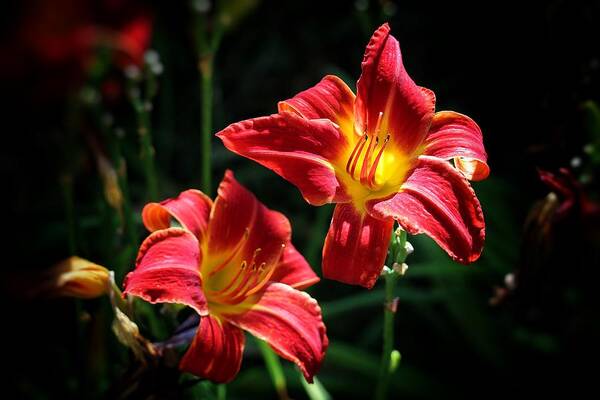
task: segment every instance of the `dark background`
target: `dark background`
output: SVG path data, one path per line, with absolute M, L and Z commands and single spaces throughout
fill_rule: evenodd
M 544 395 L 566 388 L 573 394 L 592 386 L 598 347 L 598 219 L 576 207 L 563 218 L 549 221 L 550 233 L 534 241 L 524 223 L 533 206 L 551 190 L 538 179 L 536 167 L 552 171 L 569 166 L 591 199 L 598 199 L 597 163 L 583 147 L 600 141 L 592 110 L 599 99 L 600 57 L 600 4 L 596 2 L 458 2 L 376 1 L 288 2 L 262 1 L 226 34 L 216 56 L 214 132 L 238 120 L 276 112 L 276 102 L 290 97 L 329 74 L 339 75 L 354 89 L 364 48 L 373 30 L 387 20 L 401 45 L 405 66 L 415 82 L 436 92 L 438 110 L 454 110 L 471 116 L 481 126 L 492 172 L 488 180 L 473 184 L 486 215 L 487 242 L 482 258 L 471 267 L 455 265 L 425 236 L 410 239 L 416 250 L 408 259 L 409 273 L 399 284 L 396 346 L 402 354 L 402 363 L 394 376 L 389 398 L 492 397 L 521 393 Z M 23 276 L 46 268 L 70 255 L 65 197 L 72 188 L 78 254 L 115 270 L 119 279 L 130 267 L 118 219 L 103 197 L 102 186 L 86 136 L 102 136 L 91 112 L 73 106 L 81 87 L 99 87 L 109 78 L 124 86 L 123 71 L 115 67 L 93 81 L 73 60 L 49 64 L 31 52 L 19 33 L 36 7 L 43 7 L 44 1 L 7 3 L 2 14 L 3 143 L 0 155 L 5 206 L 3 339 L 9 398 L 109 398 L 132 363 L 110 332 L 111 313 L 105 298 L 86 302 L 67 299 L 23 300 Z M 174 196 L 181 190 L 200 186 L 200 87 L 193 31 L 194 16 L 187 2 L 110 2 L 85 3 L 87 20 L 112 26 L 142 9 L 154 17 L 151 45 L 160 55 L 164 68 L 151 116 L 161 199 Z M 369 398 L 374 386 L 380 348 L 382 286 L 371 292 L 324 280 L 310 291 L 320 301 L 332 344 L 319 378 L 334 398 Z M 213 142 L 213 191 L 227 167 L 268 206 L 286 213 L 293 223 L 295 243 L 319 273 L 321 248 L 332 207 L 313 208 L 304 202 L 295 188 L 265 168 L 229 153 L 216 138 Z M 139 242 L 144 238 L 139 213 L 147 199 L 133 111 L 123 96 L 103 101 L 101 107 L 125 133 L 122 143 Z M 228 388 L 228 398 L 275 398 L 275 394 L 255 347 L 249 342 L 240 375 Z M 196 387 L 181 389 L 168 369 L 150 384 L 159 396 L 211 396 Z M 525 278 L 498 302 L 489 303 L 509 272 Z M 306 398 L 291 364 L 286 363 L 291 396 Z M 141 330 L 150 336 L 151 327 L 140 322 Z M 68 1 L 51 12 L 63 13 Z

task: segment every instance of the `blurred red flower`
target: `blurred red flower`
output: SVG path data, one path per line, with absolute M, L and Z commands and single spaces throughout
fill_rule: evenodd
M 4 58 L 0 66 L 2 74 L 11 78 L 18 78 L 34 80 L 46 80 L 51 88 L 57 91 L 67 83 L 76 82 L 85 77 L 101 49 L 108 49 L 110 56 L 110 62 L 119 68 L 123 68 L 131 64 L 142 64 L 143 56 L 149 45 L 152 31 L 152 18 L 150 12 L 137 1 L 129 0 L 106 0 L 101 2 L 69 0 L 38 0 L 21 4 L 20 15 L 8 36 L 9 42 L 0 44 L 0 50 L 11 55 Z

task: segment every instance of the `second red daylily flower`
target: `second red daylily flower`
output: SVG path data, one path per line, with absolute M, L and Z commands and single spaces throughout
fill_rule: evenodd
M 486 178 L 489 173 L 480 129 L 472 119 L 456 112 L 444 111 L 435 113 L 435 94 L 430 90 L 417 86 L 404 69 L 398 42 L 390 33 L 387 23 L 375 32 L 366 48 L 356 96 L 340 78 L 328 75 L 315 86 L 279 104 L 279 114 L 234 123 L 217 134 L 228 149 L 258 162 L 274 171 L 297 186 L 309 204 L 337 203 L 323 252 L 323 272 L 325 277 L 372 288 L 381 272 L 394 219 L 411 234 L 427 233 L 454 259 L 463 263 L 470 263 L 478 258 L 482 250 L 485 233 L 485 225 L 480 205 L 467 179 L 478 180 Z M 454 167 L 446 160 L 453 160 Z
M 220 185 L 215 202 L 197 190 L 189 190 L 181 193 L 177 198 L 147 205 L 143 211 L 143 222 L 152 233 L 141 245 L 136 264 L 136 269 L 127 276 L 124 293 L 137 296 L 153 303 L 181 303 L 193 308 L 201 317 L 195 338 L 180 364 L 182 370 L 219 382 L 227 382 L 234 378 L 240 368 L 244 343 L 244 330 L 268 342 L 279 355 L 296 363 L 310 382 L 321 365 L 328 343 L 320 309 L 316 301 L 300 290 L 316 283 L 319 279 L 291 243 L 291 227 L 286 217 L 267 208 L 235 180 L 232 173 L 228 171 Z M 171 227 L 171 219 L 175 219 L 182 227 Z

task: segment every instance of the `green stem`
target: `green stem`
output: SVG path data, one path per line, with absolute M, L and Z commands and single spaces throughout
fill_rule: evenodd
M 137 115 L 138 125 L 138 134 L 140 139 L 141 149 L 141 158 L 143 163 L 145 178 L 147 186 L 147 193 L 148 199 L 154 201 L 158 200 L 158 186 L 154 161 L 155 150 L 152 143 L 151 128 L 150 115 L 145 103 L 138 99 L 134 99 L 133 105 Z
M 396 284 L 398 280 L 404 272 L 401 266 L 405 261 L 408 254 L 406 246 L 407 236 L 406 232 L 398 227 L 392 236 L 390 243 L 386 263 L 392 268 L 385 267 L 382 274 L 385 282 L 385 301 L 383 331 L 383 345 L 378 384 L 376 389 L 375 398 L 378 400 L 382 400 L 386 398 L 389 385 L 390 376 L 394 372 L 398 365 L 400 354 L 394 348 L 394 319 L 398 300 L 394 295 Z
M 130 254 L 127 260 L 121 265 L 115 265 L 116 278 L 119 282 L 124 278 L 124 273 L 129 267 L 134 260 L 135 251 L 138 246 L 138 233 L 133 208 L 131 204 L 128 181 L 126 162 L 121 153 L 121 138 L 115 138 L 113 145 L 114 152 L 112 156 L 115 167 L 117 172 L 118 182 L 123 197 L 122 212 L 122 218 L 124 233 L 129 243 L 128 248 Z
M 213 52 L 208 52 L 200 56 L 199 69 L 201 76 L 202 110 L 201 108 L 202 125 L 201 127 L 202 143 L 202 190 L 210 197 L 212 188 L 211 177 L 211 151 L 212 129 L 213 89 Z
M 202 121 L 201 125 L 202 175 L 202 189 L 206 194 L 210 196 L 212 191 L 211 154 L 212 128 L 213 106 L 213 84 L 214 60 L 224 33 L 223 28 L 221 24 L 216 24 L 213 33 L 209 34 L 208 29 L 209 23 L 207 14 L 199 13 L 195 21 L 195 36 L 198 54 L 198 67 L 200 75 L 201 95 L 201 115 Z
M 124 229 L 129 240 L 130 245 L 134 248 L 136 248 L 138 244 L 136 225 L 133 210 L 131 204 L 127 176 L 125 170 L 125 161 L 121 160 L 119 163 L 119 176 L 118 180 L 123 196 Z
M 227 386 L 224 384 L 221 384 L 217 385 L 217 399 L 220 400 L 226 400 L 226 398 Z
M 121 291 L 117 284 L 116 285 L 115 279 L 114 272 L 111 272 L 110 286 L 109 297 L 112 304 L 130 317 L 132 316 L 132 314 L 128 302 L 124 299 Z
M 286 381 L 280 361 L 278 357 L 269 346 L 267 343 L 257 338 L 256 341 L 263 357 L 268 371 L 278 396 L 280 400 L 285 400 L 289 399 Z
M 381 400 L 386 398 L 388 388 L 389 384 L 391 360 L 394 343 L 394 318 L 396 310 L 394 291 L 398 277 L 398 274 L 394 271 L 384 274 L 385 284 L 385 306 L 384 313 L 383 336 L 383 346 L 381 363 L 380 368 L 379 380 L 376 392 L 376 399 Z

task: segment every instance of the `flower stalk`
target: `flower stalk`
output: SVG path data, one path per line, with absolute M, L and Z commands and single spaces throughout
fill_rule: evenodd
M 256 340 L 256 341 L 260 350 L 273 384 L 280 400 L 285 400 L 289 399 L 287 391 L 287 386 L 285 376 L 279 358 L 269 346 L 267 343 L 259 339 Z
M 208 17 L 205 12 L 199 12 L 196 24 L 196 35 L 198 58 L 198 68 L 200 76 L 201 96 L 201 140 L 202 162 L 201 168 L 202 172 L 202 182 L 201 187 L 203 192 L 210 196 L 212 192 L 211 155 L 212 126 L 213 108 L 213 80 L 214 60 L 223 34 L 223 30 L 221 24 L 216 24 L 215 29 L 210 38 L 207 31 L 208 21 Z
M 157 175 L 155 164 L 155 151 L 152 140 L 151 113 L 153 106 L 152 102 L 158 91 L 158 86 L 157 77 L 162 74 L 163 66 L 157 52 L 153 50 L 148 50 L 145 54 L 145 61 L 141 72 L 137 66 L 132 66 L 128 67 L 125 73 L 129 80 L 129 98 L 136 115 L 137 121 L 137 131 L 140 142 L 140 156 L 143 166 L 147 189 L 147 197 L 151 200 L 156 200 L 159 196 Z
M 390 377 L 397 368 L 400 360 L 400 353 L 394 349 L 394 319 L 397 309 L 399 299 L 394 296 L 397 281 L 403 276 L 406 271 L 407 267 L 405 263 L 406 258 L 412 251 L 412 246 L 407 240 L 407 234 L 403 229 L 397 228 L 392 236 L 388 251 L 387 264 L 392 265 L 392 269 L 385 265 L 382 274 L 385 284 L 384 320 L 383 327 L 383 345 L 379 376 L 375 398 L 381 400 L 386 398 L 389 385 L 389 381 Z

